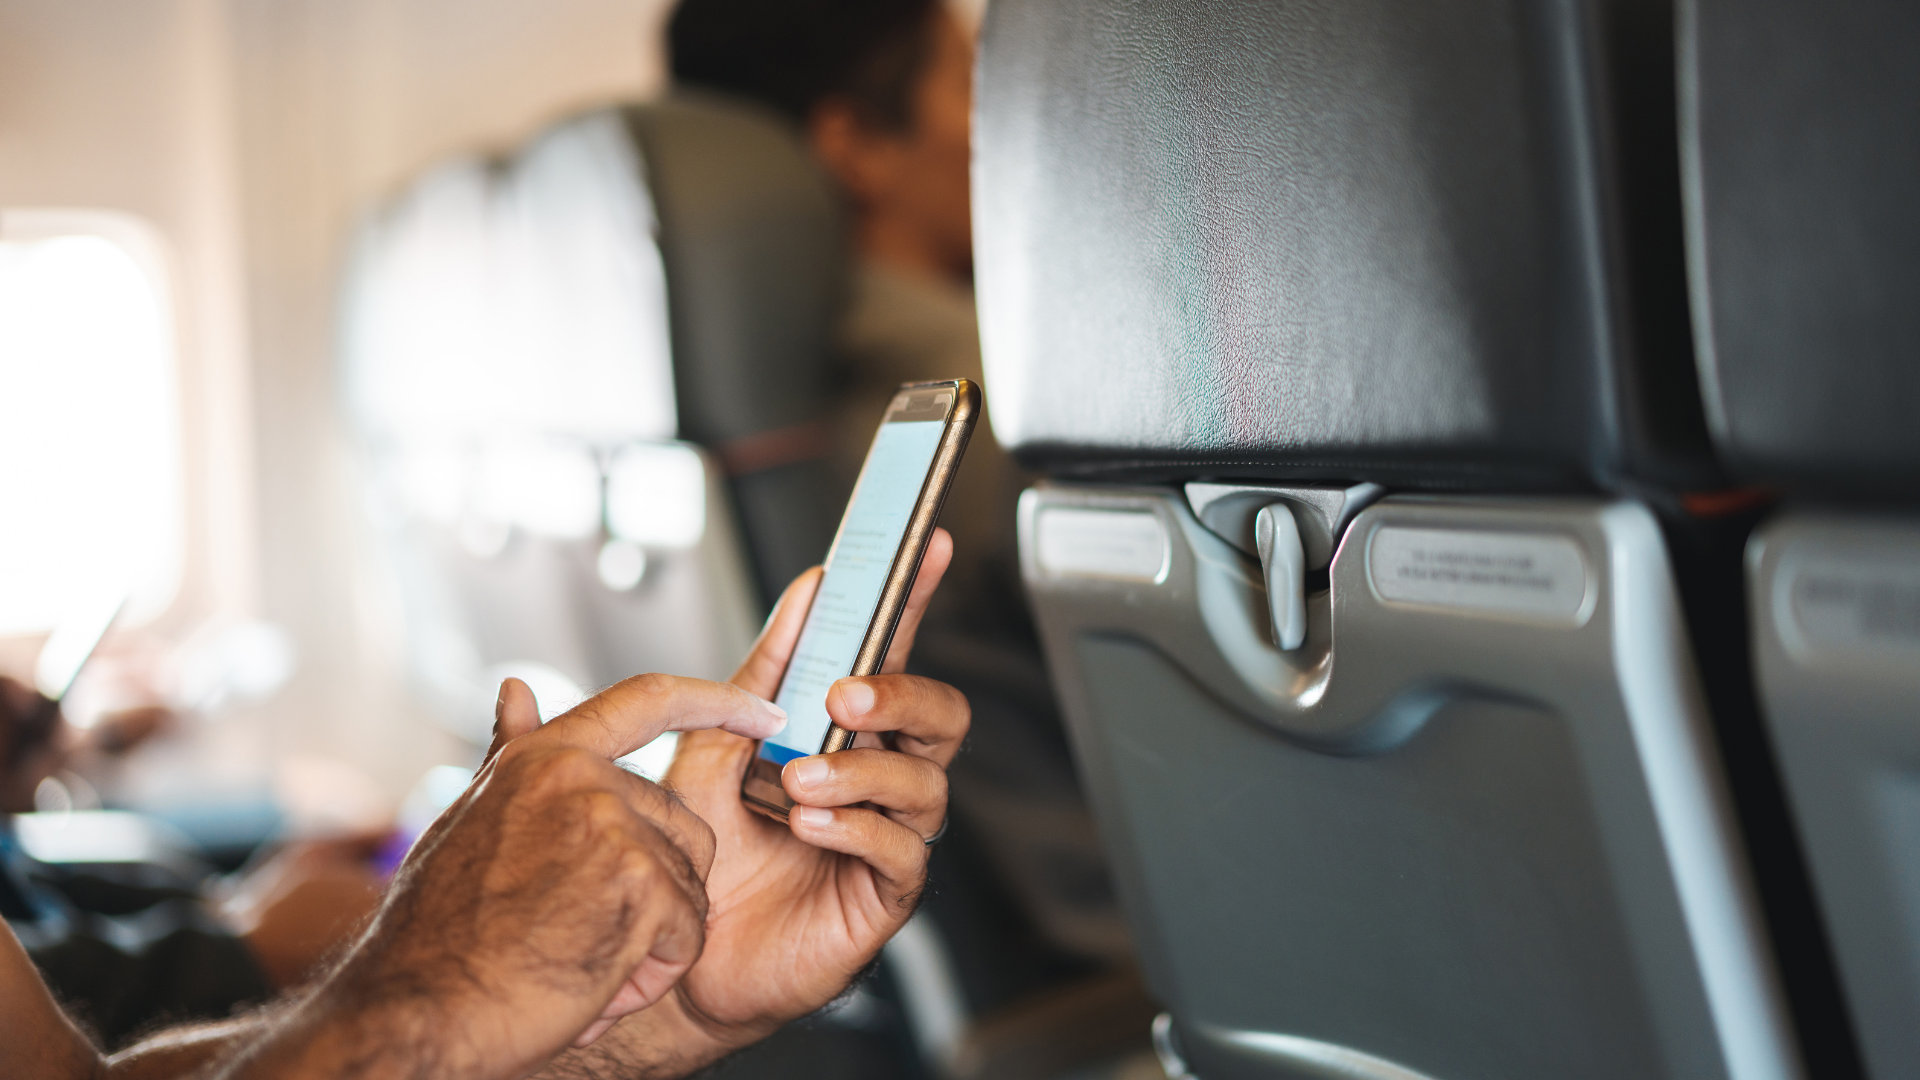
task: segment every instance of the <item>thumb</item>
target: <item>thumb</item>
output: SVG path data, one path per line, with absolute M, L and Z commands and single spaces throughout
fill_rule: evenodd
M 495 721 L 490 745 L 483 759 L 482 767 L 493 759 L 506 743 L 541 727 L 536 699 L 530 688 L 520 679 L 510 677 L 502 681 L 495 707 Z
M 762 696 L 771 696 L 776 692 L 797 642 L 824 572 L 820 567 L 813 567 L 799 575 L 786 589 L 748 655 L 730 680 L 734 683 Z
M 731 684 L 655 673 L 631 677 L 603 691 L 546 724 L 532 738 L 586 750 L 609 759 L 619 758 L 649 743 L 665 731 L 686 731 L 719 728 L 747 738 L 760 739 L 773 735 L 786 725 L 786 713 L 778 705 Z

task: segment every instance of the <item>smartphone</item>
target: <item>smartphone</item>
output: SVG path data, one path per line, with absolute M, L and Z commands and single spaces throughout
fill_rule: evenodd
M 784 822 L 793 804 L 780 783 L 781 770 L 787 761 L 814 754 L 835 752 L 850 747 L 854 734 L 833 724 L 826 710 L 825 695 L 838 678 L 876 674 L 883 663 L 947 493 L 982 407 L 978 384 L 960 379 L 903 385 L 891 401 L 873 441 L 827 559 L 824 573 L 774 700 L 788 715 L 787 727 L 759 745 L 742 782 L 741 797 L 748 807 Z

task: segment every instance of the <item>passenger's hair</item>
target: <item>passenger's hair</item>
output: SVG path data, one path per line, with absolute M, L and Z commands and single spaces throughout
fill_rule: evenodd
M 671 68 L 676 81 L 739 95 L 764 103 L 804 125 L 817 105 L 829 97 L 845 97 L 863 122 L 881 129 L 901 132 L 913 126 L 912 92 L 930 56 L 937 0 L 683 0 L 667 28 Z

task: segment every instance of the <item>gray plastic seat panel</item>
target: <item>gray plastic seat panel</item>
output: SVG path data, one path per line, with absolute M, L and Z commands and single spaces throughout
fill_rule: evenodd
M 1023 565 L 1073 736 L 1154 989 L 1171 1007 L 1196 1074 L 1209 1079 L 1335 1075 L 1287 1050 L 1291 1040 L 1345 1048 L 1435 1078 L 1573 1077 L 1780 1078 L 1798 1075 L 1691 673 L 1659 534 L 1646 510 L 1629 503 L 1391 498 L 1360 513 L 1336 553 L 1329 590 L 1311 598 L 1307 645 L 1290 657 L 1272 648 L 1259 566 L 1197 521 L 1175 491 L 1050 485 L 1027 493 L 1021 511 Z M 1471 573 L 1489 556 L 1493 585 L 1400 581 L 1420 563 Z
M 1778 516 L 1756 535 L 1748 552 L 1757 670 L 1767 722 L 1780 753 L 1793 811 L 1814 871 L 1816 891 L 1835 947 L 1848 1000 L 1872 1077 L 1881 1080 L 1920 1075 L 1920 520 L 1804 514 Z

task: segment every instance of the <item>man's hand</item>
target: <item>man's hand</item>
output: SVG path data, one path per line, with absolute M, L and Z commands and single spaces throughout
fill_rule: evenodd
M 713 836 L 705 824 L 663 791 L 611 763 L 665 731 L 724 726 L 742 740 L 767 736 L 782 727 L 785 716 L 764 700 L 732 685 L 647 674 L 618 684 L 541 728 L 526 685 L 511 679 L 502 688 L 494 748 L 470 788 L 430 829 L 404 862 L 374 922 L 339 969 L 222 1072 L 222 1076 L 416 1075 L 496 1077 L 520 1076 L 571 1043 L 583 1046 L 619 1017 L 658 1001 L 700 955 Z
M 881 676 L 837 681 L 828 693 L 828 711 L 838 725 L 859 733 L 853 749 L 789 762 L 783 773 L 783 785 L 798 804 L 786 826 L 746 809 L 738 793 L 754 741 L 715 730 L 684 736 L 666 781 L 716 832 L 716 855 L 709 878 L 706 950 L 668 998 L 620 1026 L 585 1059 L 614 1059 L 625 1070 L 650 1069 L 645 1075 L 679 1075 L 769 1034 L 782 1023 L 815 1011 L 843 992 L 911 915 L 927 876 L 927 843 L 946 819 L 946 772 L 968 729 L 970 713 L 964 697 L 946 685 L 902 673 L 923 613 L 952 555 L 951 538 L 940 529 L 928 550 Z M 734 682 L 759 696 L 774 694 L 822 574 L 816 568 L 790 586 Z

